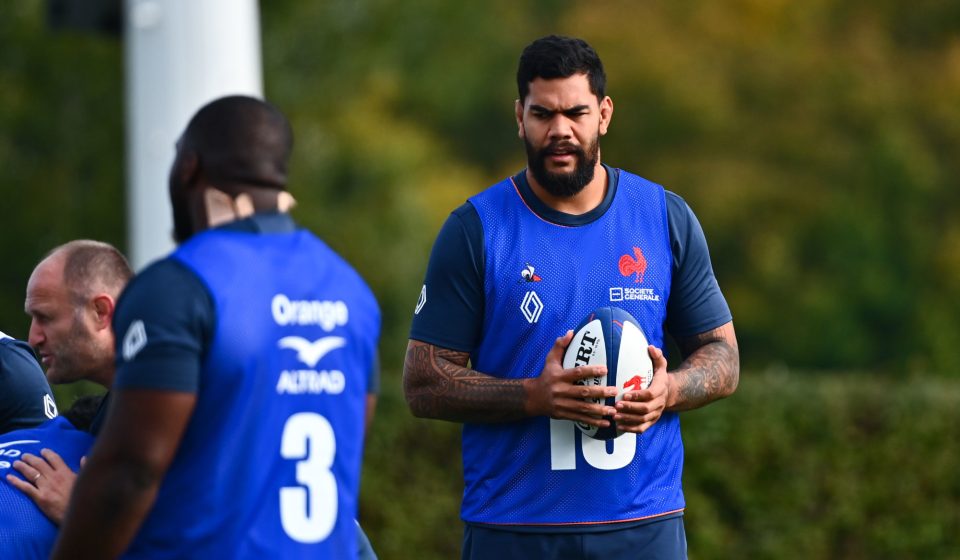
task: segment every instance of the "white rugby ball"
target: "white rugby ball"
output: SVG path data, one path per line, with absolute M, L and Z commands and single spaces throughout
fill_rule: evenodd
M 603 307 L 594 311 L 576 327 L 573 338 L 564 353 L 562 365 L 566 369 L 587 365 L 602 365 L 607 367 L 608 372 L 606 377 L 589 378 L 577 384 L 616 386 L 619 390 L 617 395 L 606 399 L 606 405 L 613 406 L 629 391 L 646 389 L 653 380 L 653 365 L 649 356 L 647 339 L 635 318 L 623 309 L 612 307 Z M 611 426 L 601 428 L 576 422 L 577 427 L 586 435 L 592 438 L 604 440 L 612 439 L 622 434 L 611 417 L 607 416 Z M 599 404 L 602 399 L 587 399 Z

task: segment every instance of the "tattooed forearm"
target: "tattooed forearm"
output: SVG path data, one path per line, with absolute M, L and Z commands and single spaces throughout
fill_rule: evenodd
M 407 401 L 415 416 L 461 422 L 497 422 L 513 420 L 524 417 L 524 402 L 525 392 L 521 380 L 497 378 L 466 368 L 470 354 L 441 348 L 422 342 L 411 340 L 408 346 L 404 365 L 403 386 Z
M 687 357 L 677 369 L 669 373 L 675 378 L 670 397 L 671 402 L 668 408 L 678 411 L 695 409 L 732 394 L 738 385 L 739 377 L 739 352 L 732 324 L 728 323 L 716 329 L 678 341 L 681 351 Z

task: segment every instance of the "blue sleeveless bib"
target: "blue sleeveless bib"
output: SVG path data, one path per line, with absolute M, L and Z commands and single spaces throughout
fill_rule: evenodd
M 671 281 L 672 260 L 663 187 L 621 170 L 609 208 L 597 220 L 571 228 L 546 221 L 527 206 L 510 178 L 471 198 L 484 229 L 485 268 L 484 328 L 480 344 L 470 358 L 477 371 L 508 378 L 537 377 L 555 340 L 600 306 L 621 306 L 638 320 L 650 344 L 662 348 L 664 322 Z M 538 417 L 510 423 L 464 425 L 463 436 L 465 487 L 462 514 L 464 521 L 478 523 L 552 525 L 631 521 L 679 511 L 684 507 L 681 483 L 683 453 L 677 414 L 667 413 L 644 435 L 625 434 L 606 443 L 583 436 L 572 422 Z
M 368 375 L 374 362 L 381 318 L 373 295 L 357 273 L 321 241 L 308 232 L 265 234 L 212 230 L 195 236 L 171 255 L 195 273 L 209 289 L 217 316 L 214 334 L 205 351 L 196 408 L 152 510 L 128 553 L 131 557 L 340 559 L 357 555 L 357 539 L 355 531 Z

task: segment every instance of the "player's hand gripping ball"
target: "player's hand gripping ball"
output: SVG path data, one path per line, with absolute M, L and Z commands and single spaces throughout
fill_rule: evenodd
M 606 405 L 611 406 L 620 401 L 626 392 L 645 389 L 650 385 L 653 377 L 653 366 L 648 351 L 648 342 L 636 319 L 626 311 L 615 307 L 602 307 L 592 312 L 574 331 L 574 336 L 564 354 L 562 364 L 565 369 L 588 365 L 606 365 L 608 372 L 606 377 L 589 378 L 577 383 L 582 384 L 616 386 L 619 390 L 617 395 L 606 399 Z M 610 426 L 603 428 L 577 423 L 578 428 L 589 437 L 602 440 L 612 439 L 622 434 L 612 417 L 607 416 Z M 602 399 L 587 399 L 599 404 Z

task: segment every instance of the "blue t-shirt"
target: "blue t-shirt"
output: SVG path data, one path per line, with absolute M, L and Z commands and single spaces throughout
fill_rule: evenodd
M 31 499 L 6 481 L 7 473 L 22 478 L 12 466 L 25 452 L 40 456 L 41 449 L 47 448 L 57 452 L 72 470 L 78 471 L 81 457 L 87 453 L 93 441 L 91 435 L 77 429 L 64 417 L 58 417 L 33 428 L 13 431 L 0 436 L 0 558 L 24 560 L 48 558 L 57 535 L 57 528 L 41 511 Z
M 154 504 L 126 554 L 126 558 L 199 557 L 261 558 L 278 557 L 348 558 L 357 556 L 356 518 L 366 399 L 379 336 L 380 314 L 374 296 L 358 274 L 318 238 L 299 228 L 286 215 L 261 215 L 230 227 L 213 229 L 195 235 L 168 257 L 133 280 L 118 303 L 114 321 L 118 364 L 115 391 L 135 388 L 193 392 L 198 397 L 195 409 Z M 157 282 L 156 273 L 174 267 L 200 287 L 208 303 L 185 308 L 177 286 Z
M 57 416 L 57 408 L 50 388 L 44 373 L 30 347 L 26 342 L 14 339 L 0 332 L 0 433 L 32 427 Z

